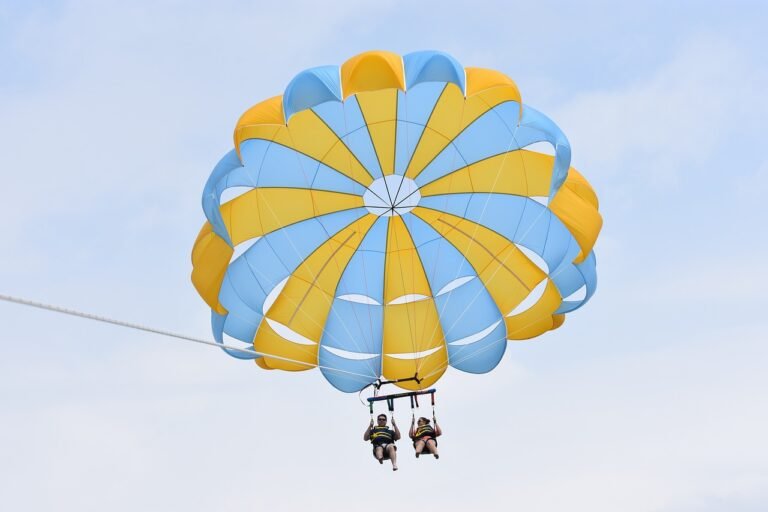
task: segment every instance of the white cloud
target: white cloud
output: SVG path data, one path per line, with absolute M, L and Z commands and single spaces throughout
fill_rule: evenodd
M 660 68 L 647 77 L 620 89 L 589 92 L 575 98 L 553 115 L 572 142 L 575 163 L 591 176 L 610 177 L 632 183 L 644 183 L 657 187 L 676 184 L 682 174 L 708 173 L 714 170 L 706 164 L 737 136 L 756 137 L 750 130 L 759 128 L 768 113 L 762 91 L 768 84 L 768 74 L 764 66 L 756 66 L 759 56 L 718 37 L 701 36 L 659 58 Z M 730 169 L 721 172 L 734 172 Z
M 406 440 L 400 443 L 401 470 L 398 475 L 374 463 L 361 435 L 369 414 L 356 397 L 333 392 L 317 371 L 297 373 L 265 372 L 209 349 L 85 325 L 82 340 L 51 342 L 45 359 L 29 359 L 28 368 L 38 368 L 47 378 L 21 371 L 7 372 L 9 345 L 3 345 L 5 419 L 0 426 L 3 438 L 17 441 L 4 444 L 1 487 L 4 502 L 42 511 L 55 500 L 61 510 L 94 509 L 108 505 L 116 511 L 156 506 L 183 507 L 191 511 L 215 508 L 240 509 L 257 500 L 260 507 L 289 509 L 354 510 L 371 498 L 371 478 L 388 487 L 388 499 L 394 503 L 407 502 L 418 508 L 452 511 L 474 506 L 489 510 L 535 510 L 613 511 L 682 510 L 709 497 L 727 504 L 760 499 L 768 474 L 766 444 L 760 442 L 768 425 L 768 402 L 756 391 L 768 385 L 762 365 L 766 352 L 761 325 L 752 324 L 737 330 L 720 330 L 676 344 L 647 350 L 630 332 L 623 341 L 636 346 L 634 353 L 584 357 L 558 362 L 552 359 L 568 340 L 589 350 L 590 339 L 551 339 L 514 343 L 497 371 L 479 376 L 454 373 L 439 386 L 437 415 L 445 430 L 440 461 L 416 461 Z M 120 356 L 77 357 L 73 343 L 90 343 L 97 331 L 122 339 L 100 341 L 120 348 Z M 408 428 L 409 405 L 398 402 L 396 414 L 402 428 Z M 38 350 L 13 346 L 16 361 Z M 406 484 L 416 478 L 432 492 Z M 47 329 L 59 330 L 54 318 Z M 429 404 L 419 413 L 430 415 Z M 24 395 L 6 391 L 26 389 Z
M 211 349 L 0 303 L 0 399 L 0 508 L 18 510 L 212 510 L 269 509 L 356 510 L 372 504 L 430 510 L 622 511 L 723 509 L 765 509 L 767 431 L 764 321 L 752 314 L 732 328 L 736 313 L 760 306 L 762 273 L 729 275 L 732 262 L 698 254 L 686 273 L 659 261 L 659 240 L 647 241 L 609 209 L 606 236 L 599 241 L 601 286 L 593 302 L 559 330 L 536 341 L 513 343 L 496 372 L 479 376 L 450 371 L 439 384 L 437 415 L 445 427 L 441 461 L 414 459 L 407 441 L 400 442 L 401 472 L 376 465 L 361 437 L 369 412 L 354 396 L 334 392 L 318 372 L 266 372 Z M 202 217 L 198 196 L 213 162 L 231 146 L 231 128 L 244 107 L 279 91 L 298 69 L 339 61 L 386 41 L 407 51 L 444 43 L 467 65 L 489 65 L 500 58 L 488 33 L 465 30 L 462 12 L 417 35 L 401 32 L 391 3 L 363 9 L 359 4 L 221 5 L 210 11 L 200 3 L 154 4 L 63 3 L 56 11 L 38 11 L 14 28 L 12 44 L 27 83 L 0 97 L 0 165 L 5 189 L 0 278 L 2 289 L 104 315 L 207 338 L 208 310 L 189 285 L 189 250 Z M 623 188 L 607 204 L 633 200 L 635 184 L 677 179 L 732 148 L 722 143 L 763 123 L 765 71 L 751 52 L 712 37 L 700 37 L 658 58 L 661 67 L 633 85 L 568 97 L 561 112 L 545 110 L 571 138 L 576 164 L 591 181 Z M 668 332 L 668 323 L 631 308 L 649 296 L 631 287 L 639 283 L 648 288 L 667 284 L 673 291 L 653 299 L 669 312 L 706 306 Z M 556 36 L 581 22 L 570 12 L 548 25 L 518 16 L 509 27 L 524 25 L 528 32 L 510 33 L 510 44 L 547 28 L 548 50 L 574 43 Z M 757 204 L 765 172 L 759 170 L 742 197 Z M 758 246 L 741 267 L 759 268 L 765 248 Z M 408 404 L 397 404 L 401 427 L 408 427 Z M 711 313 L 708 308 L 722 299 L 727 311 Z M 698 279 L 703 273 L 718 278 L 709 287 Z M 497 67 L 515 70 L 511 57 Z M 524 98 L 536 95 L 520 81 Z M 553 90 L 567 82 L 552 77 Z M 508 55 L 521 51 L 508 43 Z

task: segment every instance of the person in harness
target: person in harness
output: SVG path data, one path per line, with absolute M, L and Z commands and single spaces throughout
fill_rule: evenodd
M 440 459 L 437 448 L 437 442 L 436 438 L 442 434 L 440 427 L 435 419 L 433 428 L 430 424 L 430 420 L 424 417 L 420 417 L 417 422 L 414 416 L 410 429 L 409 435 L 412 440 L 415 451 L 415 456 L 418 458 L 425 449 L 427 453 L 433 454 L 436 459 Z
M 392 418 L 392 430 L 387 425 L 387 417 L 384 413 L 377 416 L 377 424 L 375 427 L 372 419 L 364 434 L 364 440 L 372 443 L 374 457 L 382 464 L 385 459 L 391 459 L 393 472 L 398 470 L 396 452 L 397 448 L 394 442 L 401 438 L 401 434 L 395 422 L 394 415 Z

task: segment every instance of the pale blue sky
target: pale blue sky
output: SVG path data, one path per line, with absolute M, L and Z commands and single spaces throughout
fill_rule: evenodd
M 605 226 L 597 246 L 599 290 L 588 306 L 569 316 L 564 327 L 535 341 L 511 345 L 497 371 L 483 377 L 450 372 L 439 382 L 438 413 L 445 430 L 441 461 L 414 461 L 407 442 L 400 443 L 401 471 L 395 474 L 375 463 L 361 437 L 369 416 L 354 396 L 335 392 L 317 372 L 290 374 L 261 371 L 209 348 L 0 303 L 0 508 L 7 510 L 302 510 L 355 510 L 376 505 L 394 509 L 567 511 L 749 512 L 768 509 L 768 351 L 761 303 L 766 286 L 768 165 L 763 132 L 768 113 L 767 10 L 765 2 L 644 2 L 627 6 L 606 2 L 451 3 L 447 2 L 272 2 L 0 2 L 0 167 L 5 215 L 0 218 L 0 292 L 209 338 L 208 310 L 191 286 L 189 252 L 202 221 L 200 193 L 211 168 L 230 147 L 233 124 L 247 107 L 281 91 L 297 71 L 320 64 L 339 64 L 360 51 L 437 49 L 451 53 L 464 65 L 496 68 L 515 78 L 525 102 L 550 116 L 568 135 L 574 163 L 599 193 Z M 397 418 L 406 427 L 410 415 L 404 405 Z

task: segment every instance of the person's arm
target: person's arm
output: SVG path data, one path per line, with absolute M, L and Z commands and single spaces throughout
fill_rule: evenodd
M 370 440 L 371 430 L 372 429 L 374 424 L 373 421 L 372 419 L 369 425 L 366 429 L 363 437 L 364 441 L 368 441 Z
M 415 416 L 414 418 L 413 416 L 412 421 L 409 431 L 409 437 L 413 439 L 415 436 Z
M 395 434 L 394 439 L 396 441 L 400 439 L 401 438 L 401 434 L 398 427 L 397 426 L 394 417 L 392 417 L 392 423 L 394 430 Z
M 436 437 L 442 435 L 442 432 L 440 427 L 437 422 L 437 421 L 433 416 L 434 424 L 434 429 L 435 435 Z

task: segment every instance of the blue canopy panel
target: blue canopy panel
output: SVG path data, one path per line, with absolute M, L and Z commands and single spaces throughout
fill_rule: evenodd
M 416 246 L 433 295 L 447 345 L 449 364 L 460 370 L 473 373 L 484 373 L 493 369 L 500 362 L 506 347 L 506 329 L 501 313 L 472 266 L 456 248 L 425 222 L 410 213 L 402 216 Z
M 548 267 L 545 271 L 551 272 L 562 264 L 565 260 L 572 261 L 578 253 L 578 248 L 574 254 L 572 245 L 573 237 L 565 226 L 548 208 L 529 198 L 507 194 L 473 193 L 469 194 L 453 194 L 432 196 L 421 199 L 421 205 L 463 217 L 480 224 L 498 233 L 514 243 L 526 247 L 542 258 Z
M 475 278 L 455 289 L 435 298 L 436 303 L 446 339 L 450 366 L 466 372 L 475 373 L 486 373 L 495 368 L 503 357 L 506 347 L 506 326 L 496 304 L 479 278 Z
M 211 325 L 215 341 L 220 344 L 224 344 L 223 334 L 224 330 L 224 324 L 226 319 L 226 315 L 220 315 L 213 310 L 211 310 Z M 233 357 L 240 359 L 249 360 L 261 357 L 257 355 L 230 349 L 225 347 L 221 347 L 224 352 Z M 246 348 L 252 349 L 252 345 Z
M 497 106 L 484 113 L 462 131 L 417 177 L 416 182 L 421 186 L 425 185 L 470 164 L 517 149 L 521 147 L 515 137 L 515 127 L 510 128 L 501 117 L 501 107 L 509 105 L 508 110 L 517 112 L 518 106 L 517 102 L 508 102 Z
M 331 236 L 368 213 L 363 207 L 351 210 L 336 212 L 299 222 L 261 237 L 248 249 L 231 263 L 225 274 L 219 294 L 219 301 L 228 312 L 222 328 L 224 333 L 245 342 L 252 342 L 256 331 L 264 314 L 264 302 L 271 291 L 292 273 L 311 253 Z
M 341 192 L 358 195 L 364 195 L 366 188 L 324 164 L 319 164 L 314 179 L 311 184 L 311 188 L 315 190 L 321 190 Z
M 543 257 L 544 250 L 549 242 L 549 231 L 555 217 L 548 208 L 531 199 L 502 194 L 482 194 L 474 194 L 465 213 L 466 218 L 483 225 L 498 232 L 513 242 L 524 245 Z M 561 243 L 555 248 L 562 249 L 556 252 L 559 257 L 563 256 L 567 239 L 561 239 Z M 514 231 L 510 229 L 512 223 L 509 219 L 517 219 Z M 560 232 L 561 236 L 566 236 L 570 237 L 570 233 L 566 230 Z M 556 267 L 561 261 L 552 261 L 550 268 Z M 510 203 L 516 204 L 517 208 L 506 209 Z M 507 211 L 507 223 L 503 216 Z M 522 203 L 522 211 L 518 208 Z
M 516 133 L 516 138 L 519 144 L 523 147 L 539 141 L 549 141 L 555 149 L 555 159 L 549 198 L 552 199 L 566 179 L 571 160 L 571 153 L 570 144 L 565 135 L 553 121 L 543 114 L 532 108 L 524 106 L 522 119 Z
M 406 225 L 417 248 L 433 295 L 458 279 L 477 276 L 475 270 L 461 253 L 435 230 L 426 223 L 411 213 L 403 215 L 403 220 Z
M 214 232 L 223 239 L 231 246 L 232 242 L 227 231 L 219 209 L 219 202 L 220 192 L 217 190 L 218 184 L 228 174 L 234 170 L 242 167 L 241 163 L 236 152 L 233 150 L 227 153 L 217 164 L 205 184 L 202 196 L 202 205 L 205 216 L 211 224 Z
M 327 214 L 301 221 L 271 233 L 259 240 L 243 254 L 253 266 L 260 265 L 261 255 L 253 251 L 264 239 L 275 255 L 279 255 L 281 262 L 291 273 L 318 247 L 332 236 L 368 213 L 365 208 L 361 207 Z M 280 278 L 278 282 L 283 279 L 287 275 Z
M 342 96 L 340 74 L 340 68 L 336 66 L 322 66 L 306 70 L 297 75 L 287 86 L 283 95 L 283 107 L 286 123 L 294 113 L 331 101 L 341 102 Z
M 578 264 L 577 267 L 581 272 L 584 277 L 586 287 L 587 287 L 585 299 L 583 299 L 583 303 L 586 303 L 595 293 L 597 284 L 596 263 L 596 256 L 593 250 L 582 263 Z
M 241 155 L 245 155 L 243 168 L 233 170 L 220 192 L 229 187 L 240 186 L 309 188 L 362 195 L 366 191 L 364 187 L 341 173 L 314 159 L 293 149 L 271 141 L 253 139 L 244 141 L 241 145 Z M 259 157 L 251 160 L 250 155 Z
M 453 143 L 446 146 L 426 167 L 414 180 L 420 188 L 431 182 L 457 169 L 465 167 L 469 164 Z
M 472 163 L 521 148 L 515 138 L 516 122 L 511 129 L 504 121 L 501 114 L 505 111 L 501 107 L 508 106 L 508 110 L 517 112 L 520 106 L 515 102 L 506 102 L 491 109 L 479 117 L 454 139 L 453 142 L 467 163 Z
M 476 193 L 478 194 L 453 194 L 423 198 L 420 205 L 460 216 L 488 227 L 516 244 L 530 250 L 541 258 L 546 265 L 546 271 L 564 298 L 574 293 L 582 287 L 586 287 L 584 299 L 564 301 L 556 313 L 563 313 L 577 309 L 589 300 L 596 288 L 596 274 L 594 253 L 590 254 L 583 263 L 576 265 L 573 262 L 580 250 L 577 242 L 559 218 L 544 206 L 528 198 L 513 195 Z
M 241 145 L 241 165 L 233 169 L 221 178 L 215 185 L 216 199 L 219 200 L 225 189 L 232 187 L 257 187 L 258 178 L 265 156 L 273 142 L 260 139 L 252 139 L 243 142 Z
M 366 191 L 364 187 L 340 173 L 314 159 L 285 146 L 273 142 L 267 151 L 262 164 L 258 171 L 257 187 L 276 187 L 311 188 L 362 195 Z
M 573 264 L 580 251 L 580 247 L 574 237 L 569 242 L 565 255 L 560 263 L 557 267 L 550 269 L 550 276 L 557 287 L 562 297 L 567 297 L 575 292 L 584 285 L 583 280 Z
M 532 108 L 524 106 L 521 124 L 517 126 L 519 104 L 510 101 L 499 104 L 482 115 L 472 123 L 461 133 L 421 172 L 416 181 L 419 186 L 423 186 L 458 169 L 490 157 L 526 147 L 537 142 L 548 141 L 555 149 L 555 158 L 550 199 L 565 180 L 570 163 L 570 146 L 564 134 L 550 119 Z
M 591 252 L 582 263 L 575 265 L 563 265 L 562 268 L 557 270 L 553 280 L 563 283 L 563 288 L 557 287 L 562 290 L 565 289 L 568 293 L 560 292 L 565 298 L 585 286 L 585 294 L 583 298 L 579 300 L 564 300 L 560 307 L 555 313 L 566 313 L 577 309 L 587 303 L 595 292 L 597 283 L 596 268 L 596 260 L 594 252 Z
M 220 196 L 229 187 L 276 187 L 309 188 L 361 195 L 365 192 L 365 188 L 337 171 L 315 160 L 292 149 L 270 141 L 254 139 L 244 141 L 241 145 L 242 165 L 234 151 L 230 151 L 217 165 L 205 186 L 203 194 L 203 209 L 215 232 L 231 245 L 232 243 L 220 213 Z
M 424 207 L 439 211 L 447 212 L 459 216 L 463 217 L 473 193 L 467 193 L 465 194 L 450 194 L 422 197 L 419 202 L 419 207 Z
M 504 223 L 502 218 L 497 215 L 502 211 L 511 211 L 505 198 L 515 198 L 516 196 L 497 194 L 475 194 L 465 213 L 466 218 L 482 224 L 504 236 L 516 244 L 530 250 L 543 259 L 547 266 L 545 270 L 555 284 L 562 297 L 567 297 L 577 289 L 571 289 L 568 279 L 578 279 L 580 288 L 584 283 L 573 262 L 580 250 L 578 243 L 563 222 L 548 208 L 532 200 L 524 198 L 524 206 L 519 215 L 519 220 L 516 226 Z M 580 301 L 573 309 L 583 303 Z M 488 196 L 487 201 L 483 196 Z M 484 208 L 486 201 L 488 206 Z
M 256 331 L 263 316 L 263 305 L 269 290 L 265 290 L 260 286 L 248 264 L 244 258 L 238 258 L 226 271 L 219 293 L 219 300 L 228 313 L 225 319 L 223 327 L 225 333 L 244 342 L 252 342 Z
M 350 260 L 341 278 L 336 291 L 336 297 L 348 295 L 362 297 L 367 297 L 377 304 L 383 304 L 384 298 L 384 281 L 385 253 L 388 221 L 388 217 L 380 217 L 375 222 Z
M 562 221 L 547 208 L 533 200 L 516 196 L 500 194 L 473 194 L 464 213 L 465 218 L 479 223 L 497 232 L 517 244 L 529 249 L 542 258 L 547 265 L 546 270 L 563 298 L 567 297 L 583 286 L 587 286 L 585 298 L 577 301 L 566 301 L 557 312 L 561 313 L 573 310 L 584 304 L 594 292 L 596 281 L 596 271 L 593 253 L 578 266 L 573 263 L 580 250 L 577 242 Z M 523 204 L 522 211 L 519 207 L 521 200 Z M 508 219 L 502 217 L 505 211 Z
M 363 127 L 362 121 L 351 126 L 345 114 L 344 102 L 330 102 L 316 106 L 312 109 L 317 116 L 341 139 L 349 132 Z
M 510 129 L 503 121 L 498 111 L 500 105 L 481 115 L 453 140 L 416 178 L 416 182 L 421 186 L 425 185 L 470 164 L 520 148 L 514 136 L 514 129 Z M 512 102 L 516 110 L 517 103 Z
M 383 306 L 354 302 L 335 297 L 321 339 L 321 345 L 360 355 L 380 355 L 382 347 Z M 380 375 L 380 364 L 373 367 L 374 379 Z
M 436 103 L 446 86 L 445 83 L 426 82 L 408 88 L 408 92 L 398 91 L 397 116 L 395 167 L 395 174 L 404 175 L 408 165 Z
M 454 83 L 466 96 L 465 77 L 465 72 L 461 64 L 448 54 L 436 51 L 419 51 L 404 55 L 403 60 L 406 82 L 406 88 L 409 92 L 417 84 L 434 82 L 443 83 Z
M 523 115 L 519 125 L 517 123 L 519 111 L 517 103 L 513 102 L 506 102 L 496 106 L 493 110 L 510 130 L 514 131 L 515 140 L 520 149 L 538 142 L 549 142 L 553 147 L 555 154 L 555 163 L 553 169 L 553 178 L 550 199 L 559 188 L 567 175 L 571 157 L 570 145 L 565 135 L 555 123 L 544 114 L 528 106 L 523 105 Z
M 321 337 L 318 355 L 322 374 L 334 387 L 345 392 L 358 391 L 378 378 L 381 374 L 383 314 L 383 306 L 348 301 L 336 297 L 333 303 Z
M 354 95 L 341 102 L 331 102 L 316 106 L 313 110 L 330 129 L 341 139 L 348 134 L 355 131 L 366 127 L 364 119 L 356 98 Z
M 321 369 L 322 373 L 332 385 L 345 392 L 356 391 L 380 377 L 382 343 L 385 257 L 388 217 L 380 217 L 372 226 L 345 268 L 336 290 L 334 300 L 320 342 L 319 359 L 320 365 L 339 369 L 343 372 Z M 370 376 L 369 380 L 344 373 L 349 372 Z
M 321 105 L 313 109 L 314 111 L 349 149 L 358 160 L 371 174 L 375 178 L 383 176 L 381 171 L 376 153 L 356 97 L 352 95 L 343 102 L 332 102 Z

